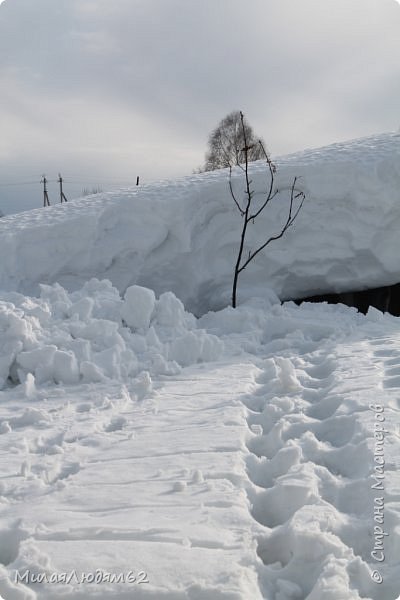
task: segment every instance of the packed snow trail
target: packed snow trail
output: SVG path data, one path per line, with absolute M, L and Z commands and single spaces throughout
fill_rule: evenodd
M 249 423 L 254 430 L 261 429 L 248 446 L 257 459 L 250 457 L 248 472 L 257 489 L 250 494 L 253 517 L 266 528 L 259 539 L 258 553 L 265 566 L 262 578 L 266 598 L 305 598 L 309 600 L 374 598 L 381 600 L 397 599 L 400 593 L 399 557 L 400 547 L 400 479 L 398 454 L 400 433 L 399 407 L 400 335 L 394 336 L 314 347 L 311 343 L 309 352 L 296 352 L 295 344 L 279 358 L 268 358 L 265 362 L 265 371 L 260 375 L 258 395 L 250 397 L 247 403 L 250 409 Z M 381 469 L 381 451 L 376 464 L 371 436 L 385 428 L 384 463 Z M 377 478 L 370 477 L 375 465 Z M 374 580 L 384 579 L 379 585 Z
M 349 599 L 396 600 L 400 591 L 398 560 L 400 544 L 400 480 L 397 472 L 400 441 L 400 322 L 373 309 L 365 317 L 343 306 L 281 304 L 257 300 L 194 320 L 171 294 L 157 299 L 147 290 L 132 287 L 123 298 L 106 282 L 93 281 L 71 296 L 58 286 L 43 289 L 41 299 L 8 294 L 3 309 L 3 335 L 7 342 L 1 357 L 5 387 L 0 393 L 0 503 L 0 594 L 7 600 L 164 598 L 168 600 L 326 600 Z M 374 435 L 384 423 L 384 470 Z M 117 349 L 104 356 L 104 333 Z M 372 550 L 379 559 L 382 543 L 377 527 L 382 527 L 384 562 L 372 559 Z M 46 357 L 46 369 L 39 369 L 38 356 Z M 117 370 L 115 356 L 119 356 L 122 368 Z M 78 371 L 78 382 L 70 377 Z
M 400 595 L 400 475 L 399 471 L 400 429 L 400 324 L 398 319 L 371 309 L 366 317 L 341 305 L 327 306 L 304 305 L 298 308 L 290 304 L 271 307 L 261 335 L 262 352 L 255 351 L 261 359 L 255 390 L 243 400 L 249 411 L 248 421 L 252 436 L 248 443 L 248 474 L 253 486 L 249 488 L 250 512 L 263 529 L 258 536 L 258 554 L 264 566 L 259 570 L 263 598 L 277 600 L 326 600 L 372 598 L 376 600 L 396 600 Z M 222 311 L 220 330 L 213 317 L 205 317 L 214 333 L 220 333 L 225 323 Z
M 254 365 L 238 364 L 192 367 L 182 378 L 159 382 L 152 394 L 139 401 L 135 400 L 136 388 L 118 385 L 45 390 L 35 402 L 35 410 L 39 412 L 42 420 L 14 417 L 15 428 L 1 439 L 12 456 L 3 465 L 3 493 L 6 499 L 1 522 L 1 562 L 19 573 L 60 573 L 77 571 L 77 577 L 100 570 L 116 575 L 134 573 L 137 583 L 78 584 L 74 577 L 70 584 L 33 584 L 34 593 L 23 596 L 24 580 L 8 589 L 6 583 L 0 581 L 0 591 L 8 598 L 34 598 L 50 600 L 59 597 L 69 588 L 73 598 L 248 598 L 261 599 L 257 581 L 253 521 L 249 512 L 245 489 L 247 480 L 244 460 L 246 429 L 246 411 L 237 396 L 250 387 Z M 26 415 L 26 400 L 18 389 L 9 392 L 13 415 Z

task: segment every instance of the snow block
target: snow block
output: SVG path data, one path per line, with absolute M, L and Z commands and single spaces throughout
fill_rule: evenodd
M 154 293 L 152 290 L 139 286 L 135 285 L 129 287 L 126 291 L 124 297 L 124 303 L 121 309 L 121 315 L 127 325 L 133 329 L 148 329 L 150 325 L 150 320 L 155 306 L 156 298 Z

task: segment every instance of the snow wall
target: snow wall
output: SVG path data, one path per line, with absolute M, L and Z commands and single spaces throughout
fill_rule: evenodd
M 151 288 L 158 294 L 171 290 L 197 315 L 229 304 L 234 264 L 237 254 L 242 220 L 229 192 L 227 170 L 222 170 L 144 186 L 122 189 L 59 205 L 9 216 L 0 220 L 0 290 L 37 294 L 39 283 L 59 283 L 72 292 L 91 277 L 108 278 L 121 292 L 134 283 Z M 299 177 L 298 185 L 306 194 L 306 201 L 294 225 L 283 238 L 268 246 L 242 274 L 239 283 L 239 300 L 266 293 L 271 287 L 282 300 L 332 292 L 337 293 L 400 283 L 399 239 L 400 223 L 400 133 L 390 133 L 305 151 L 276 159 L 277 170 L 276 183 L 280 191 L 269 207 L 249 228 L 246 253 L 280 230 L 287 215 L 291 184 L 294 176 Z M 256 205 L 263 200 L 269 181 L 265 163 L 261 161 L 251 164 L 251 176 Z M 233 185 L 238 198 L 243 197 L 245 185 L 242 172 L 238 168 L 233 177 Z

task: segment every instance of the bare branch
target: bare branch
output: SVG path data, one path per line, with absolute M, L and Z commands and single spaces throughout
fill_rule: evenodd
M 266 200 L 260 208 L 253 214 L 249 216 L 249 220 L 254 220 L 266 207 L 276 196 L 279 192 L 281 190 L 276 189 L 273 193 L 269 193 Z
M 244 115 L 242 111 L 240 111 L 240 118 L 244 143 L 245 167 L 246 192 L 247 198 L 247 203 L 246 207 L 245 212 L 246 221 L 248 222 L 248 213 L 250 209 L 252 195 L 250 187 L 251 182 L 250 182 L 248 170 L 248 151 L 249 147 L 248 146 L 247 135 L 245 126 L 244 121 Z
M 270 183 L 265 202 L 261 206 L 253 215 L 251 215 L 250 219 L 255 219 L 266 207 L 269 203 L 277 194 L 278 190 L 273 191 L 274 183 L 274 177 L 276 170 L 275 166 L 270 159 L 266 150 L 261 140 L 259 140 L 259 144 L 262 150 L 264 156 L 267 162 L 269 172 L 270 176 Z
M 244 212 L 241 207 L 237 199 L 233 190 L 232 181 L 232 168 L 230 165 L 229 170 L 229 186 L 231 195 L 242 217 L 243 215 L 244 217 Z
M 247 266 L 255 257 L 258 254 L 267 246 L 272 242 L 279 239 L 283 237 L 287 230 L 292 226 L 298 215 L 303 205 L 305 198 L 305 194 L 302 192 L 300 192 L 294 196 L 294 189 L 296 182 L 297 178 L 295 176 L 292 186 L 291 190 L 290 205 L 287 219 L 279 234 L 272 236 L 263 244 L 255 251 L 249 255 L 248 259 L 239 267 L 239 273 L 243 271 Z M 297 208 L 293 214 L 293 207 L 294 199 L 302 198 Z
M 248 142 L 243 113 L 240 113 L 241 132 L 244 144 L 241 150 L 244 154 L 244 166 L 239 165 L 245 177 L 245 207 L 242 208 L 233 191 L 232 180 L 232 169 L 230 165 L 229 182 L 230 192 L 235 203 L 241 214 L 244 218 L 242 228 L 238 253 L 235 266 L 232 293 L 232 307 L 236 307 L 237 286 L 239 275 L 257 255 L 271 243 L 283 237 L 287 230 L 292 226 L 298 215 L 303 205 L 305 198 L 304 192 L 295 190 L 298 178 L 294 177 L 290 190 L 290 196 L 288 212 L 286 220 L 279 233 L 270 237 L 254 251 L 248 250 L 247 258 L 242 262 L 246 236 L 248 226 L 250 222 L 254 223 L 255 220 L 279 192 L 274 186 L 276 167 L 269 157 L 261 140 L 258 142 L 263 155 L 266 160 L 269 176 L 269 186 L 266 193 L 266 199 L 262 202 L 260 207 L 252 213 L 251 208 L 252 200 L 256 193 L 251 187 L 252 183 L 249 174 L 249 153 L 253 146 L 252 142 Z

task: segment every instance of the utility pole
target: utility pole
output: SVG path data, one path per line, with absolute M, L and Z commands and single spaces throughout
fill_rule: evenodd
M 61 174 L 59 174 L 59 177 L 58 182 L 60 186 L 60 199 L 61 203 L 66 202 L 67 202 L 67 199 L 63 191 L 63 180 Z
M 42 179 L 41 183 L 43 183 L 43 207 L 50 206 L 50 205 L 47 188 L 47 180 L 45 175 L 43 175 L 43 179 Z

